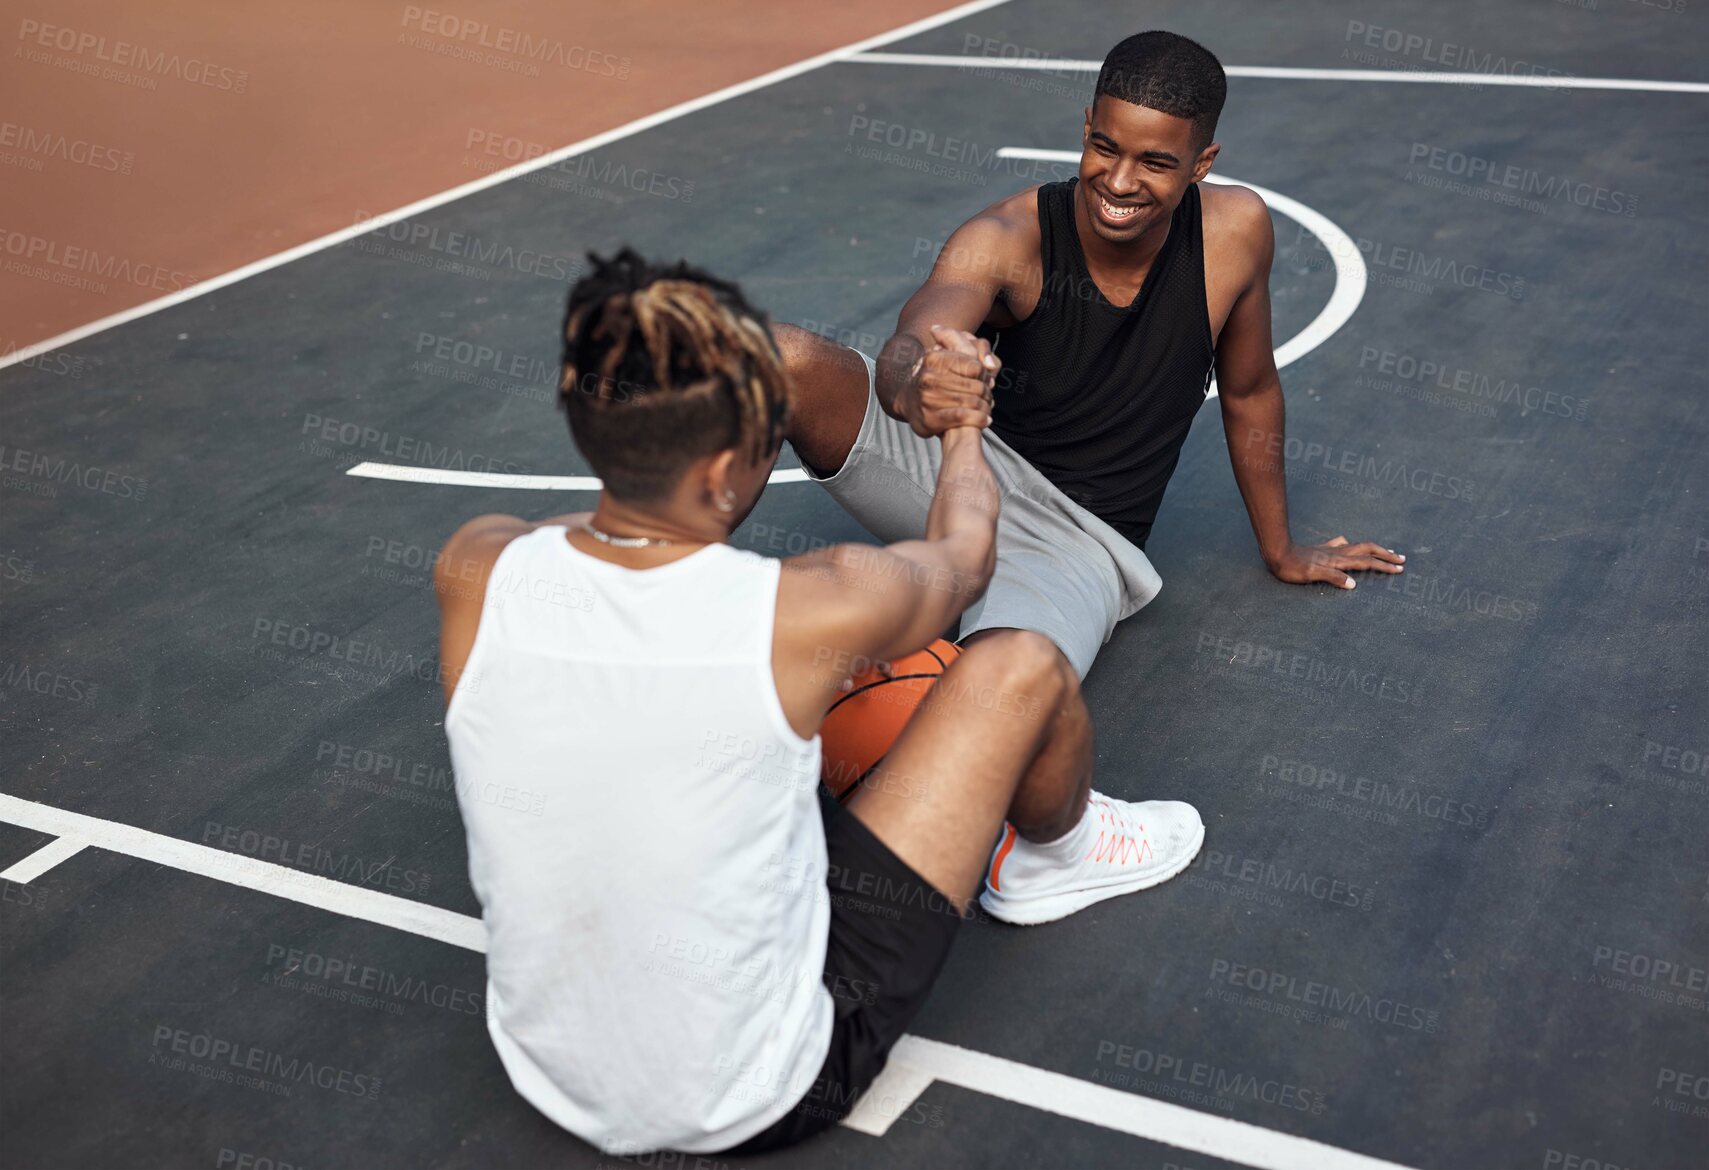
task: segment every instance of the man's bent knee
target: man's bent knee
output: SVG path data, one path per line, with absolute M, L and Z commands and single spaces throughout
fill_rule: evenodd
M 1051 639 L 1034 631 L 1005 628 L 981 631 L 970 639 L 963 649 L 963 659 L 968 662 L 969 671 L 980 685 L 1011 696 L 1015 708 L 1055 710 L 1056 705 L 1079 688 L 1078 676 L 1067 659 Z

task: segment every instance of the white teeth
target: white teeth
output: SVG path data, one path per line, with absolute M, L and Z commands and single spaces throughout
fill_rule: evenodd
M 1133 215 L 1138 209 L 1134 207 L 1119 208 L 1100 196 L 1100 203 L 1106 215 L 1114 219 L 1121 219 Z

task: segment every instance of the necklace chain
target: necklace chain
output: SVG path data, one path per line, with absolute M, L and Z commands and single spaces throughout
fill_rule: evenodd
M 623 537 L 611 535 L 597 528 L 591 522 L 583 520 L 582 527 L 586 532 L 600 542 L 616 548 L 633 549 L 647 547 L 670 547 L 677 542 L 665 538 L 645 537 Z

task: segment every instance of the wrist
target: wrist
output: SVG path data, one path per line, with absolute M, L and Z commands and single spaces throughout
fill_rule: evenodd
M 1277 569 L 1287 557 L 1294 547 L 1291 539 L 1285 539 L 1279 543 L 1260 543 L 1260 553 L 1267 566 L 1272 570 Z

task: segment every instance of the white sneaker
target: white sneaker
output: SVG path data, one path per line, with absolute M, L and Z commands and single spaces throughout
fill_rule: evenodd
M 1015 925 L 1033 925 L 1057 920 L 1102 900 L 1156 886 L 1183 871 L 1201 849 L 1206 829 L 1192 805 L 1177 801 L 1124 802 L 1092 792 L 1083 821 L 1063 839 L 1040 846 L 1020 838 L 1010 823 L 992 857 L 979 904 L 995 918 Z

